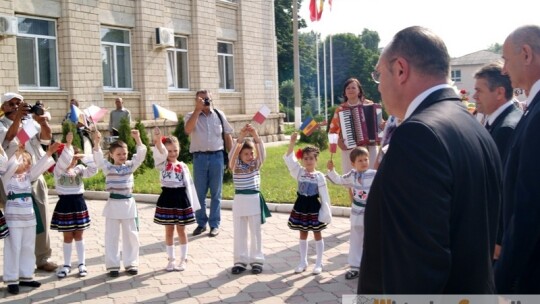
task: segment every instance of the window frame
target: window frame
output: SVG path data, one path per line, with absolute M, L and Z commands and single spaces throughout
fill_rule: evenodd
M 451 80 L 454 82 L 461 82 L 462 80 L 462 74 L 460 69 L 455 69 L 451 70 Z
M 104 41 L 100 36 L 100 55 L 103 56 L 104 46 L 111 47 L 112 49 L 112 58 L 114 62 L 113 71 L 113 82 L 114 86 L 106 86 L 104 82 L 104 77 L 105 71 L 103 70 L 102 71 L 102 86 L 105 92 L 116 91 L 134 91 L 133 83 L 134 85 L 133 76 L 133 68 L 132 45 L 132 36 L 131 29 L 119 27 L 100 25 L 100 35 L 101 37 L 101 29 L 110 29 L 124 31 L 128 32 L 129 43 L 124 43 Z M 116 59 L 117 55 L 117 46 L 125 47 L 129 47 L 129 53 L 130 67 L 129 71 L 130 75 L 130 87 L 118 87 L 118 63 Z M 103 69 L 103 64 L 102 62 L 102 69 Z
M 189 40 L 187 36 L 175 35 L 174 37 L 176 46 L 176 38 L 185 39 L 185 43 L 186 47 L 185 49 L 174 47 L 168 48 L 166 53 L 167 85 L 169 91 L 190 91 L 190 80 L 189 57 Z M 183 76 L 187 79 L 187 83 L 186 87 L 179 87 L 178 80 L 178 76 L 176 73 L 178 70 L 178 53 L 185 53 L 186 57 L 186 75 Z M 173 70 L 169 71 L 170 65 L 170 56 L 171 52 L 173 56 Z M 170 72 L 173 84 L 174 85 L 170 86 L 169 72 Z
M 217 41 L 217 52 L 218 62 L 219 90 L 226 92 L 234 92 L 235 90 L 236 79 L 235 78 L 235 71 L 234 48 L 234 43 L 227 41 Z M 232 88 L 227 88 L 228 84 L 226 83 L 228 71 L 227 66 L 227 58 L 232 58 Z M 231 45 L 231 53 L 219 53 L 219 43 L 227 44 Z M 222 76 L 219 70 L 221 61 L 223 61 L 223 67 L 224 65 L 223 74 Z M 223 78 L 224 87 L 221 87 Z
M 19 18 L 33 19 L 38 20 L 42 20 L 53 23 L 54 31 L 55 36 L 50 36 L 34 34 L 17 33 L 16 38 L 16 51 L 17 61 L 19 61 L 19 54 L 17 49 L 18 37 L 27 38 L 31 38 L 33 41 L 34 52 L 35 57 L 33 58 L 34 62 L 34 70 L 35 76 L 37 83 L 35 86 L 30 86 L 26 84 L 21 84 L 20 75 L 18 70 L 17 77 L 18 85 L 21 90 L 38 91 L 45 91 L 60 90 L 60 81 L 58 49 L 58 38 L 57 21 L 56 19 L 25 15 L 16 15 L 17 21 L 17 28 L 19 25 Z M 48 39 L 54 41 L 55 51 L 55 56 L 54 56 L 56 67 L 56 86 L 41 86 L 42 80 L 40 76 L 39 56 L 39 52 L 38 43 L 39 39 Z M 17 68 L 19 71 L 19 67 L 17 63 Z

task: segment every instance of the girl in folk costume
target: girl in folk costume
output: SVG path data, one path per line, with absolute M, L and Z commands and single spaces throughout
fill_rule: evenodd
M 353 169 L 341 176 L 334 170 L 334 165 L 331 159 L 327 164 L 328 173 L 327 177 L 333 183 L 342 185 L 351 189 L 353 194 L 353 200 L 351 204 L 351 209 L 350 220 L 351 226 L 349 243 L 350 241 L 348 261 L 350 268 L 345 277 L 350 280 L 359 277 L 360 265 L 363 251 L 364 229 L 364 212 L 370 188 L 376 173 L 376 170 L 369 169 L 369 153 L 367 149 L 363 147 L 355 147 L 350 154 L 350 159 Z
M 53 171 L 56 188 L 59 198 L 52 216 L 51 225 L 51 230 L 57 230 L 63 233 L 63 244 L 64 264 L 57 273 L 58 278 L 65 278 L 71 271 L 71 260 L 73 239 L 75 241 L 75 245 L 78 258 L 78 269 L 80 278 L 87 276 L 87 269 L 85 263 L 85 250 L 84 246 L 83 233 L 90 225 L 90 218 L 85 200 L 83 197 L 84 190 L 83 178 L 87 178 L 96 174 L 98 170 L 94 162 L 93 156 L 86 156 L 82 154 L 75 154 L 72 144 L 73 138 L 73 132 L 66 133 L 66 144 L 59 153 L 59 157 Z M 80 159 L 85 165 L 77 164 Z
M 31 194 L 32 187 L 31 182 L 35 180 L 55 162 L 51 156 L 59 146 L 58 142 L 49 146 L 45 155 L 36 163 L 32 167 L 32 157 L 21 144 L 18 149 L 8 162 L 4 152 L 0 156 L 4 165 L 2 180 L 7 198 L 5 209 L 5 217 L 9 232 L 4 245 L 4 271 L 3 280 L 8 286 L 8 292 L 12 294 L 19 294 L 19 286 L 40 287 L 41 283 L 33 280 L 36 258 L 34 253 L 36 234 L 44 231 L 43 222 L 42 224 Z
M 185 163 L 177 160 L 180 152 L 180 147 L 178 139 L 173 136 L 162 137 L 160 130 L 157 126 L 154 130 L 154 144 L 153 153 L 155 168 L 160 170 L 160 178 L 162 190 L 157 202 L 154 219 L 154 223 L 165 226 L 165 241 L 168 258 L 167 271 L 182 271 L 186 268 L 188 249 L 188 239 L 184 226 L 195 223 L 195 219 L 194 212 L 200 209 L 200 203 L 196 194 L 197 193 L 189 170 Z M 174 242 L 174 237 L 175 227 L 178 235 L 180 246 L 180 256 L 178 264 L 176 261 Z
M 113 163 L 104 159 L 101 147 L 101 133 L 97 131 L 94 134 L 94 158 L 97 167 L 101 169 L 105 176 L 106 190 L 110 192 L 108 200 L 103 210 L 103 215 L 106 219 L 105 224 L 105 264 L 110 277 L 118 277 L 120 268 L 120 257 L 122 257 L 124 266 L 128 274 L 133 275 L 138 274 L 139 240 L 136 202 L 132 196 L 134 181 L 133 173 L 143 163 L 148 148 L 142 143 L 138 129 L 132 129 L 131 134 L 136 143 L 136 154 L 133 155 L 132 160 L 128 160 L 128 153 L 127 144 L 119 140 L 110 144 L 109 151 Z M 122 231 L 122 254 L 120 254 L 119 247 L 120 231 Z
M 251 272 L 256 275 L 263 271 L 264 255 L 262 252 L 261 225 L 270 214 L 260 190 L 260 168 L 265 159 L 266 155 L 264 146 L 256 130 L 248 123 L 241 131 L 236 143 L 233 147 L 230 153 L 229 167 L 232 172 L 235 191 L 233 206 L 234 244 L 234 266 L 232 269 L 232 274 L 239 274 L 245 271 L 248 263 L 251 265 Z M 248 229 L 250 236 L 250 246 L 248 251 Z M 249 135 L 253 136 L 253 141 L 244 137 Z
M 331 221 L 330 199 L 324 174 L 316 170 L 317 160 L 319 152 L 318 148 L 310 146 L 298 150 L 296 155 L 293 154 L 294 146 L 298 135 L 295 131 L 291 136 L 288 150 L 284 158 L 286 164 L 290 173 L 298 182 L 297 198 L 290 215 L 288 222 L 289 228 L 293 230 L 299 230 L 300 234 L 299 250 L 301 259 L 299 265 L 295 268 L 295 273 L 304 272 L 308 265 L 307 258 L 308 244 L 307 242 L 308 232 L 313 231 L 314 236 L 316 243 L 316 249 L 317 257 L 315 266 L 312 272 L 314 274 L 320 274 L 322 271 L 322 257 L 324 250 L 324 243 L 321 232 Z M 296 160 L 300 159 L 302 166 Z
M 5 220 L 5 216 L 0 209 L 0 239 L 2 239 L 6 238 L 9 234 L 9 230 Z M 0 176 L 4 174 L 7 167 L 7 159 L 6 154 L 4 150 L 0 144 L 0 155 L 1 153 L 0 160 Z M 5 202 L 1 202 L 2 206 Z

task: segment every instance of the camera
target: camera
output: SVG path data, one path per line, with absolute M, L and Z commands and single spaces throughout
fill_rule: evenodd
M 209 106 L 211 101 L 211 99 L 207 97 L 205 97 L 204 100 L 204 104 L 205 106 Z
M 35 115 L 39 116 L 43 115 L 45 111 L 43 108 L 43 104 L 39 101 L 34 105 L 32 106 L 28 105 L 27 107 L 29 108 L 28 112 Z

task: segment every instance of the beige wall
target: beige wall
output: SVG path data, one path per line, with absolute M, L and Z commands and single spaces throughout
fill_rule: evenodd
M 147 0 L 143 1 L 123 0 L 0 0 L 0 14 L 13 15 L 25 15 L 55 19 L 57 23 L 57 40 L 59 79 L 60 90 L 21 91 L 18 86 L 16 36 L 0 37 L 0 54 L 2 61 L 0 72 L 0 93 L 11 91 L 20 92 L 30 103 L 41 98 L 50 109 L 54 123 L 60 123 L 68 109 L 68 101 L 72 98 L 80 99 L 83 108 L 92 104 L 110 109 L 114 109 L 114 98 L 123 97 L 125 105 L 131 112 L 134 119 L 153 120 L 152 104 L 157 103 L 182 115 L 192 110 L 195 91 L 204 87 L 212 92 L 215 105 L 240 122 L 247 123 L 262 105 L 266 105 L 275 113 L 278 109 L 277 63 L 273 1 L 242 1 L 232 2 L 220 0 Z M 100 29 L 103 25 L 131 30 L 131 56 L 133 89 L 129 91 L 104 90 L 102 77 Z M 174 28 L 175 34 L 186 36 L 188 41 L 189 79 L 190 90 L 170 91 L 167 86 L 166 65 L 166 49 L 154 46 L 156 27 Z M 219 91 L 217 44 L 218 40 L 233 43 L 234 47 L 235 91 Z M 276 125 L 265 132 L 279 132 L 280 115 L 273 115 L 265 124 Z

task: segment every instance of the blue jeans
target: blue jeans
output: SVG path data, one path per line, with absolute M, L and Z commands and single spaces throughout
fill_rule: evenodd
M 223 153 L 219 151 L 215 153 L 193 153 L 193 168 L 194 182 L 201 208 L 200 210 L 196 211 L 196 220 L 199 227 L 205 227 L 208 222 L 210 228 L 219 228 L 221 218 L 220 213 L 224 167 Z M 209 188 L 210 192 L 210 210 L 209 217 L 207 216 L 206 207 L 206 195 Z

